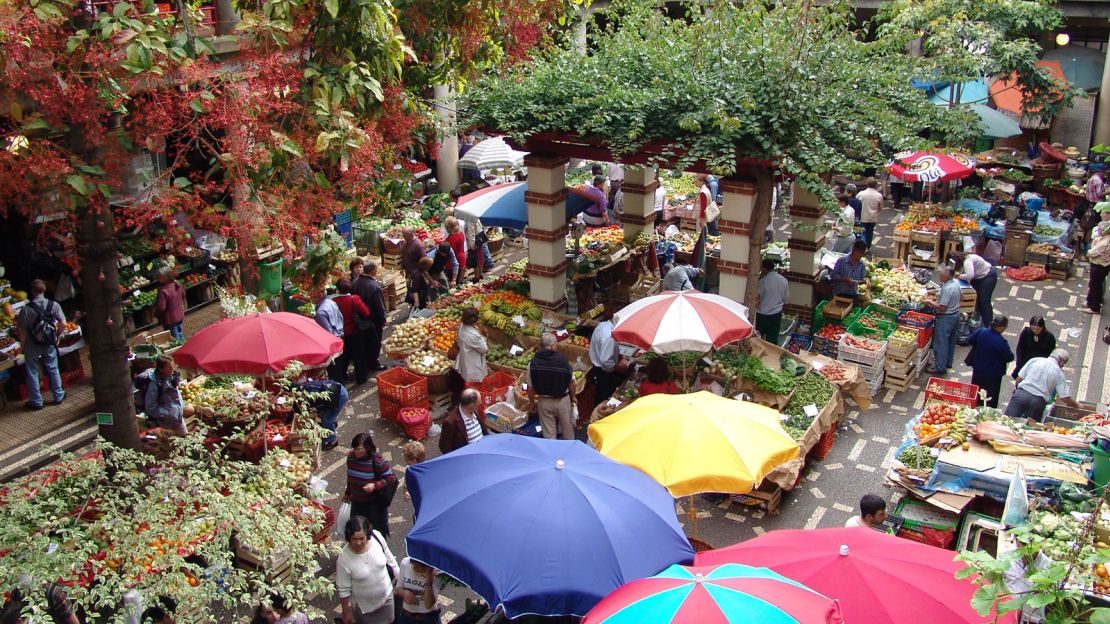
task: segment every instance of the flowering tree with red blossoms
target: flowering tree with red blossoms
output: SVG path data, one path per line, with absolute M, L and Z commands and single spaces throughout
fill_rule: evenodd
M 374 204 L 382 178 L 393 174 L 393 162 L 409 154 L 417 137 L 434 131 L 422 93 L 445 76 L 461 76 L 494 58 L 523 56 L 561 4 L 546 0 L 482 2 L 478 14 L 460 4 L 467 18 L 453 21 L 447 38 L 424 19 L 442 0 L 416 0 L 395 8 L 389 0 L 252 0 L 239 3 L 242 18 L 233 37 L 198 36 L 199 13 L 179 1 L 176 13 L 159 12 L 154 2 L 90 4 L 88 0 L 25 0 L 0 4 L 0 209 L 44 222 L 39 240 L 63 240 L 73 251 L 69 258 L 83 289 L 97 410 L 116 414 L 115 423 L 101 434 L 122 447 L 138 444 L 132 404 L 116 259 L 116 230 L 159 222 L 173 250 L 187 237 L 180 222 L 234 239 L 243 251 L 271 241 L 296 250 L 305 235 L 313 239 L 340 209 Z M 167 166 L 151 182 L 154 191 L 120 201 L 131 159 L 141 150 L 167 153 Z M 423 62 L 434 48 L 442 51 L 433 70 Z

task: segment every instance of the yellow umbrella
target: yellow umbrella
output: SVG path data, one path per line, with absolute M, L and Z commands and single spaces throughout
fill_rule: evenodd
M 709 392 L 702 391 L 693 394 L 677 395 L 655 394 L 640 398 L 618 412 L 590 426 L 588 432 L 590 440 L 601 453 L 619 462 L 638 468 L 662 484 L 676 497 L 708 492 L 747 493 L 759 484 L 765 476 L 778 466 L 797 457 L 800 450 L 798 444 L 781 428 L 779 412 L 757 404 L 720 397 Z

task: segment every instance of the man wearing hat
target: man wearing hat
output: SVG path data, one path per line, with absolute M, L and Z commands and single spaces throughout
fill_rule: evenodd
M 1110 202 L 1103 201 L 1095 204 L 1092 209 L 1100 215 L 1100 221 L 1093 229 L 1091 233 L 1091 244 L 1087 254 L 1090 262 L 1090 272 L 1088 278 L 1088 291 L 1086 299 L 1087 313 L 1101 314 L 1106 279 L 1110 269 Z

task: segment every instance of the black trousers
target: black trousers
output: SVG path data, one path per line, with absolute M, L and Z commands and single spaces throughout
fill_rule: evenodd
M 368 378 L 368 368 L 367 351 L 365 347 L 366 340 L 364 332 L 356 332 L 355 334 L 344 336 L 343 354 L 339 357 L 342 361 L 342 382 L 345 378 L 349 364 L 354 363 L 355 379 L 357 383 L 364 383 Z
M 1104 295 L 1105 285 L 1108 273 L 1110 273 L 1110 266 L 1103 266 L 1091 263 L 1090 270 L 1088 291 L 1086 299 L 1086 304 L 1088 308 L 1097 312 L 1101 312 Z
M 990 272 L 984 277 L 980 279 L 972 280 L 970 283 L 976 292 L 977 296 L 976 311 L 981 321 L 982 327 L 990 327 L 993 320 L 993 307 L 992 303 L 993 293 L 997 285 L 998 275 L 997 269 L 992 268 Z
M 997 409 L 1001 388 L 1002 376 L 989 376 L 981 374 L 973 370 L 971 383 L 979 387 L 981 391 L 985 391 L 989 397 L 986 401 L 980 400 L 980 404 Z
M 376 368 L 381 366 L 380 361 L 380 356 L 382 341 L 383 328 L 374 324 L 364 331 L 365 350 L 368 366 L 371 368 Z
M 377 531 L 384 537 L 389 538 L 388 508 L 370 503 L 352 501 L 351 510 L 352 517 L 358 515 L 366 517 L 371 524 L 373 529 Z
M 893 202 L 893 207 L 896 209 L 900 209 L 905 193 L 905 184 L 897 184 L 891 183 L 889 186 Z
M 628 372 L 621 372 L 615 371 L 609 372 L 597 367 L 593 367 L 593 373 L 595 388 L 595 406 L 606 401 L 612 396 L 614 392 L 627 377 Z

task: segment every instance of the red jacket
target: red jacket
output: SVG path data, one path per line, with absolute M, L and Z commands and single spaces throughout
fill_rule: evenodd
M 160 285 L 155 305 L 155 315 L 161 324 L 168 326 L 183 322 L 184 316 L 184 288 L 175 281 Z
M 355 322 L 356 316 L 360 316 L 365 317 L 369 316 L 369 310 L 359 297 L 348 294 L 335 296 L 333 300 L 339 308 L 343 316 L 344 322 L 344 336 L 354 335 L 358 333 Z

